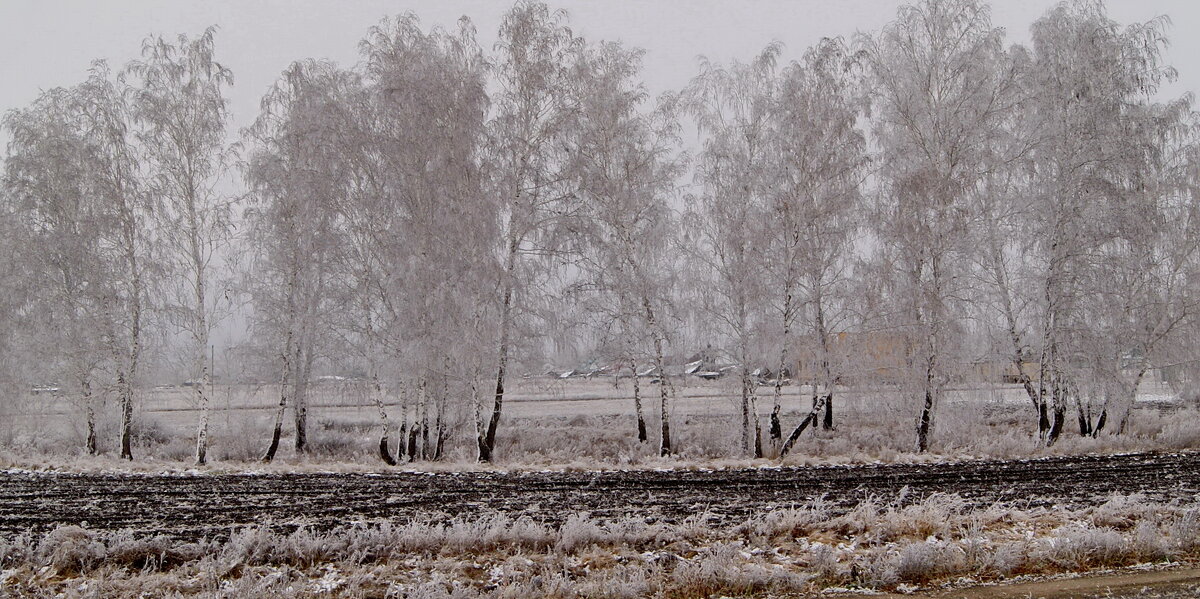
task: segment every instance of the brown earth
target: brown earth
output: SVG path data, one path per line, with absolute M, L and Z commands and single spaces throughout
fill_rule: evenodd
M 1193 500 L 1200 491 L 1200 452 L 1061 457 L 1018 461 L 971 461 L 926 465 L 903 464 L 726 470 L 646 470 L 590 472 L 473 472 L 446 474 L 395 472 L 372 474 L 90 474 L 0 472 L 0 537 L 30 530 L 40 533 L 63 524 L 81 524 L 91 529 L 128 529 L 186 539 L 224 537 L 241 525 L 266 524 L 283 531 L 303 525 L 321 529 L 383 519 L 406 521 L 416 518 L 472 517 L 496 513 L 559 524 L 572 513 L 587 512 L 599 519 L 634 517 L 672 522 L 705 513 L 712 525 L 730 524 L 775 508 L 801 505 L 821 496 L 841 512 L 869 497 L 906 503 L 937 493 L 956 493 L 976 506 L 1004 502 L 1018 508 L 1057 505 L 1074 508 L 1098 504 L 1114 493 L 1144 493 L 1149 501 Z
M 1014 584 L 1006 584 L 905 595 L 895 594 L 871 595 L 880 599 L 1023 599 L 1190 599 L 1200 596 L 1200 569 L 1193 567 L 1172 570 L 1127 572 L 1067 579 L 1060 579 Z M 843 595 L 824 595 L 834 597 Z

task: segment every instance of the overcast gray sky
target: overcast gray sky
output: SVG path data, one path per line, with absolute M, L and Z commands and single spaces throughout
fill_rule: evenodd
M 425 25 L 451 26 L 464 14 L 476 23 L 481 43 L 490 49 L 500 17 L 511 3 L 474 0 L 442 1 L 222 0 L 210 1 L 132 0 L 94 1 L 0 0 L 0 111 L 27 105 L 42 90 L 81 81 L 91 60 L 103 58 L 118 66 L 137 56 L 146 34 L 196 33 L 212 23 L 221 26 L 217 38 L 218 56 L 235 74 L 235 86 L 230 96 L 234 122 L 238 128 L 253 120 L 260 96 L 291 61 L 311 57 L 332 59 L 346 65 L 357 62 L 357 42 L 382 16 L 413 11 Z M 549 3 L 567 10 L 574 28 L 590 39 L 620 40 L 646 50 L 644 80 L 652 93 L 681 88 L 697 69 L 696 57 L 703 54 L 715 60 L 747 59 L 774 39 L 785 43 L 785 58 L 795 58 L 821 37 L 876 30 L 894 16 L 898 0 L 704 0 L 600 1 L 562 0 Z M 1164 92 L 1172 96 L 1200 88 L 1200 4 L 1192 0 L 1113 0 L 1108 3 L 1110 15 L 1122 24 L 1166 14 L 1173 19 L 1168 61 L 1179 69 L 1180 79 Z M 1026 42 L 1029 24 L 1055 3 L 1050 0 L 999 0 L 993 3 L 993 23 L 1008 29 L 1010 41 Z

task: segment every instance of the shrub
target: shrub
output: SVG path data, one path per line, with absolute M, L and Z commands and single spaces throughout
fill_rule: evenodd
M 1131 528 L 1138 522 L 1147 515 L 1148 506 L 1142 493 L 1129 495 L 1115 494 L 1106 501 L 1092 511 L 1091 521 L 1094 526 L 1110 528 L 1117 530 L 1126 530 Z
M 1023 542 L 1006 542 L 994 547 L 991 551 L 982 554 L 982 558 L 978 566 L 979 571 L 983 574 L 990 574 L 1003 577 L 1011 576 L 1019 573 L 1027 568 L 1030 552 L 1029 546 Z
M 44 536 L 36 551 L 37 557 L 52 569 L 56 574 L 65 575 L 86 572 L 102 562 L 107 557 L 107 550 L 104 543 L 96 538 L 96 534 L 77 526 L 69 525 L 58 527 Z
M 225 541 L 182 542 L 162 536 L 139 536 L 130 531 L 100 532 L 67 525 L 41 535 L 27 533 L 0 540 L 0 583 L 30 596 L 77 596 L 72 576 L 87 576 L 87 592 L 97 596 L 165 596 L 204 593 L 211 596 L 311 596 L 336 591 L 350 596 L 507 597 L 685 597 L 808 592 L 813 583 L 887 588 L 901 583 L 924 585 L 968 573 L 983 577 L 1125 565 L 1137 560 L 1195 557 L 1200 548 L 1200 508 L 1149 503 L 1139 496 L 1116 496 L 1094 509 L 1035 508 L 1025 513 L 996 506 L 972 510 L 956 496 L 934 496 L 901 508 L 897 500 L 884 509 L 872 500 L 841 516 L 824 520 L 819 516 L 837 509 L 821 502 L 733 524 L 713 523 L 709 514 L 697 514 L 682 522 L 648 522 L 637 518 L 606 522 L 577 513 L 558 527 L 499 515 L 451 520 L 433 515 L 405 523 L 361 524 L 324 532 L 302 527 L 290 532 L 275 532 L 271 524 L 240 529 Z M 943 536 L 912 540 L 913 535 L 931 530 Z M 855 527 L 847 522 L 855 515 L 862 517 Z
M 969 506 L 965 499 L 957 495 L 936 493 L 919 502 L 899 509 L 891 508 L 878 520 L 877 533 L 882 541 L 906 539 L 923 539 L 933 536 L 945 537 L 949 535 L 955 522 L 960 521 L 960 517 Z
M 1184 552 L 1194 552 L 1200 549 L 1200 508 L 1194 507 L 1185 511 L 1170 528 L 1170 532 L 1175 539 L 1180 550 Z
M 801 591 L 807 586 L 810 577 L 789 571 L 780 566 L 772 566 L 746 561 L 741 554 L 742 546 L 738 543 L 717 543 L 699 554 L 696 558 L 683 562 L 671 572 L 668 596 L 683 597 L 709 596 L 717 593 L 746 595 L 758 593 Z
M 211 543 L 194 543 L 180 542 L 161 535 L 150 537 L 136 537 L 132 531 L 126 530 L 112 534 L 106 542 L 107 548 L 106 565 L 125 567 L 139 570 L 160 571 L 199 560 L 214 549 Z
M 782 536 L 792 538 L 800 537 L 809 534 L 818 527 L 826 523 L 830 518 L 830 507 L 823 497 L 804 507 L 774 510 L 764 516 L 750 521 L 744 529 L 747 533 L 757 534 L 770 539 Z
M 937 578 L 961 572 L 965 566 L 965 553 L 958 547 L 935 541 L 926 541 L 915 543 L 911 543 L 901 548 L 895 562 L 894 570 L 899 580 L 905 582 L 924 583 Z
M 1128 544 L 1119 532 L 1110 528 L 1073 525 L 1057 531 L 1048 541 L 1047 558 L 1058 566 L 1073 569 L 1077 569 L 1095 566 L 1112 566 L 1122 564 L 1129 556 Z
M 572 514 L 560 528 L 557 541 L 554 546 L 556 550 L 569 553 L 591 545 L 608 543 L 613 536 L 599 526 L 584 514 Z
M 837 552 L 829 545 L 819 543 L 813 545 L 810 550 L 809 569 L 817 579 L 823 582 L 834 582 L 842 578 Z

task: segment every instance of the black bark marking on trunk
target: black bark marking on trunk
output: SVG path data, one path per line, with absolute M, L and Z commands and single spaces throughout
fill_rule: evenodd
M 430 442 L 430 427 L 427 426 L 427 421 L 422 423 L 421 430 L 421 457 L 425 460 L 430 460 L 432 457 L 432 446 Z
M 1038 403 L 1039 410 L 1038 427 L 1039 437 L 1047 440 L 1051 426 L 1049 415 L 1049 409 L 1044 398 Z
M 669 417 L 665 414 L 662 415 L 661 434 L 660 457 L 668 457 L 671 453 L 671 443 Z
M 419 430 L 421 427 L 419 423 L 414 423 L 410 428 L 408 442 L 408 460 L 411 462 L 416 460 L 418 456 L 417 453 L 417 442 L 419 434 Z
M 638 438 L 639 443 L 644 443 L 648 441 L 648 435 L 641 401 L 640 386 L 635 360 L 630 360 L 632 379 L 634 405 L 637 422 Z
M 97 442 L 97 438 L 94 420 L 89 420 L 87 424 L 86 450 L 89 455 L 95 455 L 98 453 Z
M 407 422 L 402 422 L 398 432 L 398 440 L 396 454 L 396 458 L 397 462 L 404 460 L 408 454 L 406 445 L 408 425 Z
M 95 412 L 91 390 L 90 382 L 85 380 L 82 384 L 86 414 L 87 425 L 86 448 L 88 455 L 97 455 L 97 441 L 95 421 Z
M 396 459 L 392 456 L 389 445 L 389 438 L 387 435 L 383 435 L 380 439 L 379 446 L 379 455 L 384 463 L 390 466 L 395 466 L 397 463 Z
M 505 367 L 503 363 L 504 357 L 502 357 L 500 366 L 498 370 L 493 409 L 484 439 L 480 446 L 479 462 L 492 462 L 495 437 L 502 410 L 502 406 L 505 390 L 504 385 Z M 502 352 L 506 353 L 506 347 Z
M 826 396 L 823 422 L 822 427 L 825 430 L 832 430 L 834 421 L 833 408 L 833 395 L 832 391 L 829 391 Z
M 307 452 L 307 437 L 306 433 L 307 425 L 307 416 L 306 409 L 301 406 L 296 406 L 295 411 L 295 423 L 296 427 L 295 436 L 295 443 L 294 447 L 297 454 L 302 454 Z
M 132 387 L 122 372 L 118 377 L 118 385 L 121 391 L 122 424 L 120 434 L 120 458 L 132 461 L 133 457 L 131 448 L 132 442 Z
M 287 376 L 285 376 L 280 388 L 280 401 L 277 409 L 270 442 L 268 448 L 261 459 L 262 463 L 268 463 L 273 460 L 280 444 L 283 422 L 282 417 L 287 404 L 288 390 Z M 287 361 L 285 358 L 285 371 L 287 368 Z
M 479 462 L 486 463 L 491 461 L 491 454 L 490 447 L 487 446 L 486 441 L 486 436 L 482 434 L 477 437 L 477 449 Z
M 922 409 L 918 431 L 918 452 L 923 453 L 927 452 L 929 448 L 929 440 L 932 422 L 933 403 L 934 403 L 932 390 L 926 388 L 924 403 Z
M 790 434 L 781 447 L 779 455 L 780 459 L 787 456 L 793 447 L 795 443 L 807 428 L 812 424 L 815 431 L 818 420 L 823 405 L 823 398 L 820 396 L 814 396 L 814 404 L 809 413 Z
M 1047 446 L 1051 446 L 1057 441 L 1060 436 L 1066 420 L 1065 413 L 1065 409 L 1057 406 L 1053 411 L 1053 421 L 1050 427 L 1047 438 Z
M 761 425 L 758 418 L 755 416 L 754 431 L 754 456 L 757 460 L 764 456 L 763 449 L 761 429 Z
M 1105 426 L 1107 422 L 1107 409 L 1103 409 L 1101 413 L 1097 423 L 1092 432 L 1092 435 L 1094 438 L 1098 436 Z
M 294 449 L 297 454 L 303 454 L 307 452 L 307 407 L 308 381 L 312 368 L 314 354 L 310 344 L 299 353 L 300 359 L 295 373 L 296 377 L 294 396 L 294 420 L 295 430 Z
M 501 335 L 498 359 L 496 383 L 493 408 L 484 439 L 479 444 L 479 451 L 478 460 L 482 463 L 490 463 L 494 457 L 495 439 L 499 421 L 501 416 L 505 390 L 504 385 L 508 355 L 509 336 L 510 332 L 513 289 L 511 283 L 506 283 L 502 306 L 501 325 Z M 511 277 L 519 247 L 514 239 L 510 243 L 506 274 Z
M 265 463 L 268 463 L 272 461 L 278 449 L 280 442 L 282 427 L 282 423 L 277 421 L 274 426 L 269 446 L 261 461 Z

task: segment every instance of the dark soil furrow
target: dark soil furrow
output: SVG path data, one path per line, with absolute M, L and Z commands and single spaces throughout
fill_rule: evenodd
M 96 529 L 130 528 L 182 538 L 223 536 L 236 527 L 270 522 L 274 528 L 291 529 L 303 522 L 314 528 L 325 529 L 362 520 L 465 517 L 496 513 L 559 524 L 572 513 L 584 511 L 601 518 L 642 517 L 676 521 L 703 513 L 716 523 L 733 522 L 774 509 L 802 505 L 822 496 L 838 512 L 871 497 L 890 503 L 906 488 L 903 501 L 916 501 L 935 493 L 956 493 L 976 506 L 1005 501 L 1020 507 L 1059 505 L 1077 508 L 1102 502 L 1113 493 L 1143 493 L 1154 500 L 1193 499 L 1200 488 L 1200 453 L 1149 454 L 1059 457 L 1019 462 L 981 461 L 921 465 L 909 464 L 709 471 L 703 470 L 428 474 L 424 473 L 217 475 L 75 474 L 0 472 L 0 534 L 9 535 L 30 529 L 40 532 L 62 524 L 85 524 Z

